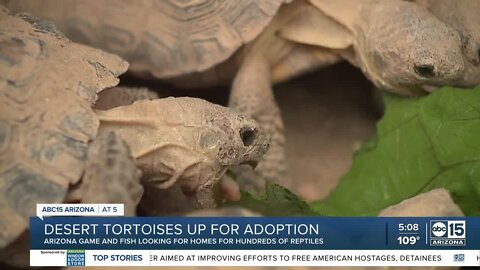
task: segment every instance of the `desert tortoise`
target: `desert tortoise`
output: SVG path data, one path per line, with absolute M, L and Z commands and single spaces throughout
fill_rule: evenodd
M 140 214 L 145 215 L 175 215 L 182 214 L 197 208 L 209 208 L 215 206 L 217 200 L 236 200 L 240 198 L 238 184 L 229 177 L 223 177 L 219 185 L 214 189 L 213 185 L 223 173 L 225 169 L 235 167 L 240 164 L 247 164 L 254 168 L 268 147 L 268 138 L 259 127 L 240 116 L 231 119 L 220 113 L 211 112 L 192 102 L 184 102 L 182 108 L 173 106 L 161 106 L 168 108 L 175 108 L 170 111 L 165 109 L 158 113 L 157 105 L 159 101 L 146 101 L 144 100 L 158 98 L 158 94 L 146 88 L 114 87 L 101 92 L 94 108 L 111 109 L 105 112 L 96 110 L 101 121 L 100 132 L 107 130 L 112 130 L 118 133 L 128 141 L 133 141 L 133 154 L 144 174 L 142 179 L 146 189 L 139 206 Z M 155 164 L 149 161 L 148 152 L 161 151 L 163 159 Z M 156 130 L 146 134 L 148 130 L 144 128 L 132 128 L 136 125 L 143 126 L 149 125 L 156 126 Z M 176 122 L 183 123 L 173 130 L 169 130 Z M 172 148 L 180 145 L 174 140 L 183 141 L 184 147 Z M 175 115 L 175 118 L 164 120 L 164 115 Z M 154 177 L 148 177 L 148 171 L 154 171 Z M 159 138 L 159 134 L 163 128 L 166 133 Z M 201 149 L 200 154 L 194 151 L 195 146 Z M 178 181 L 174 180 L 179 177 L 190 180 Z M 203 126 L 198 126 L 202 119 L 206 120 Z M 120 105 L 133 104 L 129 106 L 114 108 Z M 165 124 L 158 124 L 159 118 Z M 189 195 L 196 195 L 194 201 Z M 242 124 L 237 127 L 236 120 Z M 134 152 L 143 152 L 147 154 L 138 154 Z M 215 126 L 222 130 L 214 130 Z M 162 175 L 157 174 L 160 169 Z M 227 128 L 234 127 L 233 131 Z M 155 105 L 150 108 L 148 104 Z M 165 146 L 165 141 L 170 143 Z M 208 106 L 213 109 L 214 105 Z M 174 99 L 163 99 L 166 101 Z
M 118 201 L 126 203 L 131 215 L 142 193 L 137 166 L 142 170 L 144 185 L 164 189 L 179 181 L 184 191 L 195 196 L 209 189 L 220 178 L 227 168 L 243 163 L 256 163 L 267 150 L 269 141 L 268 137 L 255 121 L 238 114 L 229 109 L 194 98 L 172 98 L 145 100 L 103 111 L 95 111 L 91 108 L 99 92 L 118 83 L 117 76 L 127 69 L 127 63 L 118 57 L 101 51 L 71 42 L 55 29 L 54 25 L 26 14 L 11 15 L 2 7 L 0 16 L 0 145 L 0 249 L 5 247 L 26 229 L 29 216 L 35 215 L 35 203 L 57 203 L 69 199 L 78 198 L 85 202 L 107 202 Z M 72 186 L 77 193 L 67 194 Z M 99 129 L 103 135 L 96 136 Z
M 455 82 L 454 86 L 466 87 L 470 88 L 475 86 L 480 85 L 480 17 L 478 13 L 480 10 L 480 0 L 463 0 L 459 1 L 451 0 L 415 0 L 415 2 L 427 9 L 440 20 L 444 21 L 448 25 L 458 31 L 462 40 L 462 49 L 466 60 L 465 62 L 466 66 L 465 75 L 457 82 Z
M 0 199 L 0 247 L 4 247 L 19 235 L 27 226 L 29 216 L 35 215 L 35 204 L 61 202 L 66 196 L 69 186 L 78 182 L 84 171 L 85 158 L 87 154 L 87 147 L 97 133 L 98 120 L 89 105 L 94 101 L 97 92 L 118 83 L 117 76 L 125 71 L 129 65 L 118 57 L 81 45 L 70 42 L 49 23 L 24 14 L 10 17 L 3 7 L 0 13 L 0 98 L 0 188 L 2 195 Z M 137 169 L 133 165 L 133 172 L 137 174 Z
M 27 11 L 54 21 L 66 35 L 76 41 L 104 49 L 118 54 L 131 62 L 130 71 L 135 74 L 165 79 L 178 86 L 187 87 L 206 87 L 215 84 L 233 82 L 229 106 L 255 119 L 268 130 L 272 137 L 271 148 L 256 170 L 264 178 L 274 180 L 283 178 L 285 165 L 283 123 L 271 87 L 272 82 L 282 81 L 310 69 L 346 59 L 360 68 L 376 86 L 402 94 L 415 95 L 425 93 L 424 85 L 446 85 L 462 76 L 464 68 L 459 34 L 416 4 L 398 0 L 296 0 L 284 5 L 281 0 L 199 1 L 167 1 L 145 0 L 132 2 L 127 0 L 87 1 L 61 0 L 1 0 L 16 11 Z

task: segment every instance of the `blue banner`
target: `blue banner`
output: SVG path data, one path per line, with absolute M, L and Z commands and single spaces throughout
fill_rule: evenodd
M 211 217 L 207 218 L 189 217 L 46 217 L 42 219 L 33 216 L 30 220 L 30 241 L 31 249 L 102 250 L 228 250 L 270 250 L 274 249 L 289 250 L 370 250 L 394 249 L 411 250 L 441 249 L 480 250 L 480 217 L 450 218 L 435 217 L 429 218 L 389 218 L 301 217 L 264 218 L 250 217 Z

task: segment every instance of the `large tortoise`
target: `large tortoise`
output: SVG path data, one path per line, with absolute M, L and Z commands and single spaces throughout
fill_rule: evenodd
M 116 53 L 131 62 L 130 72 L 142 76 L 147 75 L 166 80 L 178 86 L 200 88 L 233 81 L 229 106 L 255 119 L 268 130 L 272 137 L 271 148 L 256 170 L 263 178 L 277 180 L 283 178 L 285 165 L 283 123 L 271 87 L 271 83 L 288 79 L 300 73 L 344 59 L 359 67 L 375 85 L 381 88 L 407 95 L 422 94 L 432 86 L 449 84 L 462 76 L 464 68 L 459 34 L 416 4 L 398 0 L 296 0 L 292 1 L 270 0 L 245 0 L 233 1 L 211 0 L 190 1 L 170 0 L 166 1 L 152 0 L 133 1 L 125 0 L 80 0 L 1 0 L 16 11 L 27 11 L 52 20 L 73 40 Z
M 170 98 L 138 101 L 132 104 L 102 111 L 94 111 L 91 107 L 97 98 L 97 93 L 118 83 L 117 76 L 127 69 L 127 63 L 118 57 L 86 46 L 70 42 L 52 24 L 27 14 L 9 15 L 7 10 L 1 7 L 0 15 L 0 195 L 0 249 L 4 248 L 20 235 L 28 226 L 28 217 L 35 216 L 36 203 L 59 203 L 66 200 L 105 203 L 113 202 L 126 203 L 126 214 L 133 214 L 141 193 L 138 168 L 142 171 L 142 184 L 147 188 L 165 189 L 176 183 L 199 204 L 209 199 L 203 193 L 211 194 L 212 185 L 223 175 L 227 168 L 245 163 L 256 163 L 267 150 L 269 138 L 256 122 L 226 108 L 193 98 Z

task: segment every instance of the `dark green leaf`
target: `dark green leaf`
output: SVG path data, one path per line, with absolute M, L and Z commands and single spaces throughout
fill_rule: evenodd
M 313 209 L 327 215 L 376 215 L 380 210 L 421 193 L 440 187 L 446 188 L 466 215 L 480 215 L 480 87 L 472 90 L 445 88 L 426 97 L 411 99 L 397 97 L 389 94 L 385 95 L 386 114 L 377 126 L 377 137 L 371 141 L 356 154 L 351 170 L 346 174 L 328 198 L 311 204 Z
M 296 195 L 287 189 L 279 185 L 267 181 L 264 195 L 260 197 L 256 197 L 248 192 L 242 191 L 242 197 L 240 201 L 227 203 L 230 206 L 240 206 L 259 213 L 265 216 L 318 216 L 319 214 L 313 211 L 308 204 Z

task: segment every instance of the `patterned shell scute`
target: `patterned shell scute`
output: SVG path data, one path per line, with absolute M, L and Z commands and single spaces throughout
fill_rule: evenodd
M 96 135 L 99 121 L 90 106 L 96 98 L 96 94 L 104 88 L 118 84 L 117 76 L 126 70 L 128 64 L 119 58 L 69 41 L 49 22 L 38 19 L 28 14 L 8 15 L 8 11 L 0 5 L 0 241 L 0 249 L 13 241 L 28 225 L 28 216 L 35 216 L 35 203 L 52 203 L 61 202 L 65 196 L 69 185 L 79 180 L 82 174 L 88 144 Z
M 243 45 L 252 41 L 267 27 L 282 4 L 290 0 L 134 0 L 81 0 L 4 0 L 9 8 L 16 11 L 27 11 L 53 21 L 65 35 L 73 41 L 88 45 L 119 55 L 130 63 L 129 72 L 143 75 L 148 74 L 158 78 L 168 78 L 206 70 L 228 59 Z
M 149 69 L 157 77 L 168 77 L 202 71 L 222 62 L 232 55 L 238 48 L 256 38 L 270 22 L 281 4 L 281 0 L 266 1 L 260 0 L 240 0 L 236 1 L 224 0 L 170 0 L 166 1 L 155 1 L 153 10 L 159 10 L 155 14 L 151 13 L 150 20 L 153 23 L 148 25 L 140 45 L 149 53 L 150 57 L 142 58 L 150 65 Z M 141 51 L 138 47 L 137 52 Z

